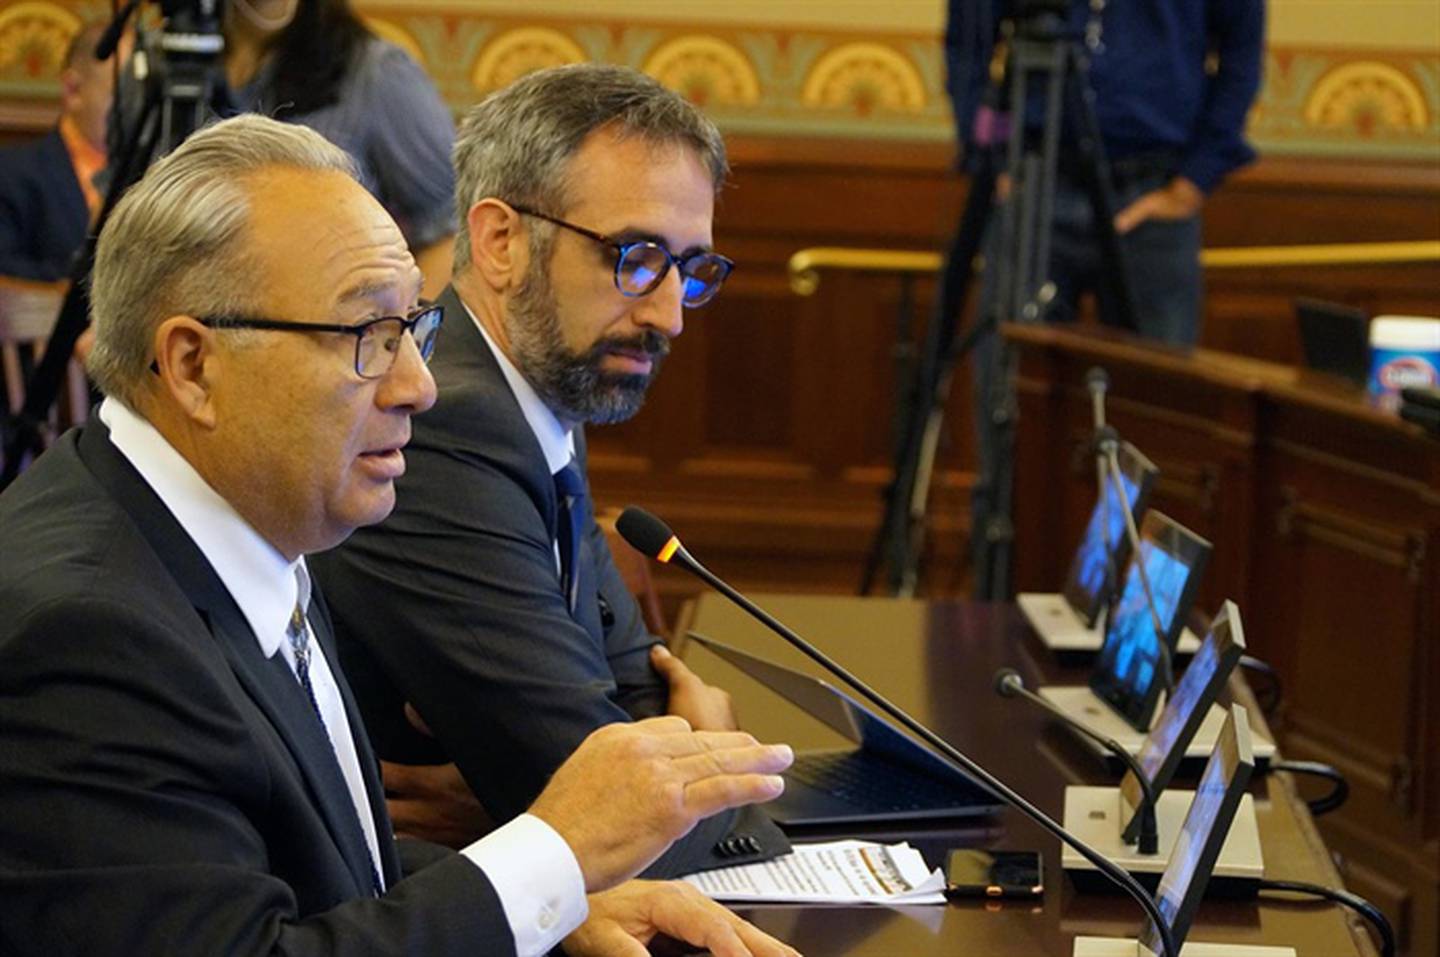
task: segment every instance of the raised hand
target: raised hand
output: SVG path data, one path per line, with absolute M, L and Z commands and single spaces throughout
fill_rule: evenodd
M 638 873 L 700 820 L 729 808 L 771 800 L 784 790 L 780 772 L 789 766 L 794 756 L 788 745 L 762 745 L 744 732 L 696 732 L 681 718 L 669 716 L 604 726 L 591 734 L 557 771 L 529 811 L 557 830 L 576 855 L 589 892 L 604 890 Z

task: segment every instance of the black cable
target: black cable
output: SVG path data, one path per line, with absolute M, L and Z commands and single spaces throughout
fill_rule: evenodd
M 1255 697 L 1264 715 L 1268 718 L 1273 717 L 1283 700 L 1283 684 L 1280 676 L 1276 670 L 1266 662 L 1251 655 L 1247 654 L 1241 657 L 1238 663 L 1240 667 L 1263 676 L 1267 681 L 1255 690 Z
M 1313 761 L 1272 761 L 1269 766 L 1269 771 L 1287 771 L 1293 774 L 1308 775 L 1325 779 L 1332 782 L 1333 789 L 1323 797 L 1305 801 L 1312 816 L 1319 816 L 1335 810 L 1342 806 L 1348 798 L 1350 789 L 1347 780 L 1339 770 L 1330 765 Z
M 1381 957 L 1394 957 L 1396 950 L 1396 941 L 1393 927 L 1382 911 L 1368 901 L 1348 891 L 1333 889 L 1304 882 L 1262 879 L 1259 886 L 1261 891 L 1273 891 L 1315 896 L 1354 910 L 1373 925 L 1381 941 Z

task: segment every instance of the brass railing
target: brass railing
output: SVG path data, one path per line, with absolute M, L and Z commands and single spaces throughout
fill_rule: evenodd
M 1440 261 L 1440 241 L 1425 241 L 1214 248 L 1202 250 L 1201 264 L 1208 269 L 1391 264 Z M 799 295 L 809 296 L 819 288 L 821 270 L 834 270 L 909 275 L 935 274 L 942 266 L 942 255 L 937 252 L 838 247 L 812 247 L 797 251 L 788 262 L 791 289 Z

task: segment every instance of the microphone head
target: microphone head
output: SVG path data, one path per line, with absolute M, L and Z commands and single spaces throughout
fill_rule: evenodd
M 1024 687 L 1023 677 L 1014 668 L 1003 668 L 996 672 L 994 680 L 994 689 L 1001 697 L 1013 697 L 1016 692 Z
M 1107 389 L 1109 382 L 1108 373 L 1102 368 L 1097 366 L 1090 369 L 1086 375 L 1086 384 L 1088 389 L 1092 392 L 1103 392 Z
M 632 505 L 625 508 L 616 522 L 617 531 L 628 544 L 648 557 L 667 563 L 679 548 L 679 540 L 667 525 L 656 516 L 641 508 Z

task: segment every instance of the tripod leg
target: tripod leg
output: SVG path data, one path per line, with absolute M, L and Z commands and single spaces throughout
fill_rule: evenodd
M 918 457 L 909 506 L 909 548 L 901 581 L 900 595 L 909 596 L 915 592 L 925 540 L 925 525 L 931 485 L 956 365 L 969 352 L 976 340 L 976 328 L 985 326 L 985 319 L 977 316 L 970 331 L 961 339 L 956 335 L 960 321 L 965 312 L 970 282 L 992 210 L 996 176 L 994 154 L 987 151 L 971 184 L 975 201 L 968 204 L 948 259 L 957 266 L 947 270 L 939 290 L 938 306 L 926 352 L 927 407 L 919 439 Z M 958 264 L 969 264 L 971 268 L 961 269 Z
M 973 179 L 962 215 L 948 250 L 922 351 L 917 360 L 913 385 L 893 464 L 893 476 L 886 492 L 882 522 L 869 551 L 859 594 L 869 594 L 885 555 L 890 559 L 888 581 L 892 594 L 913 586 L 918 574 L 918 550 L 914 542 L 917 527 L 923 528 L 924 504 L 922 500 L 918 522 L 915 513 L 917 487 L 929 488 L 928 471 L 934 459 L 926 460 L 925 442 L 936 401 L 937 384 L 956 359 L 952 349 L 956 329 L 965 308 L 966 292 L 991 213 L 995 178 L 993 161 L 988 152 Z

